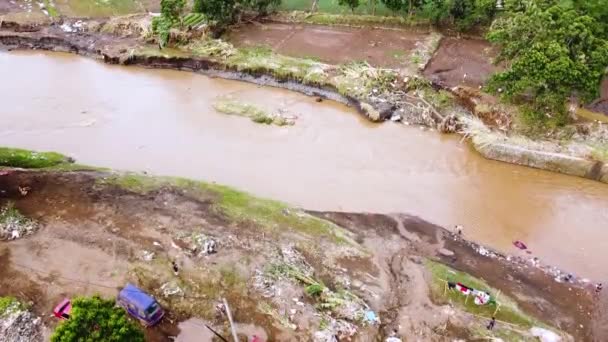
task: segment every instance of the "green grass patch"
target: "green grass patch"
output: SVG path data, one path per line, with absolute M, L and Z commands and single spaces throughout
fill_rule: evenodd
M 497 298 L 498 290 L 490 286 L 483 280 L 472 276 L 466 273 L 455 270 L 443 264 L 433 261 L 427 260 L 425 265 L 432 275 L 432 279 L 430 285 L 431 295 L 434 300 L 440 302 L 448 302 L 469 313 L 490 319 L 498 307 L 497 303 L 492 301 L 485 305 L 475 305 L 473 296 L 469 296 L 468 301 L 462 293 L 456 290 L 448 291 L 445 279 L 454 282 L 459 282 L 469 287 L 489 293 L 493 300 Z M 496 301 L 500 303 L 500 307 L 495 316 L 497 320 L 509 323 L 518 327 L 508 328 L 517 332 L 518 330 L 525 331 L 534 326 L 546 327 L 546 325 L 521 311 L 516 302 L 507 296 L 501 293 Z
M 421 25 L 425 25 L 429 23 L 427 20 L 410 19 L 397 16 L 384 16 L 364 15 L 338 14 L 319 13 L 305 16 L 301 21 L 311 24 L 324 25 L 335 25 L 358 26 L 369 26 L 392 27 L 412 26 Z
M 68 0 L 66 4 L 70 12 L 77 16 L 96 17 L 106 17 L 119 15 L 123 15 L 140 12 L 144 12 L 144 7 L 139 1 L 135 0 Z
M 339 5 L 338 0 L 319 0 L 317 12 L 339 14 L 352 14 L 352 13 L 349 7 Z M 312 0 L 282 0 L 279 9 L 285 11 L 311 11 Z M 369 1 L 364 0 L 360 2 L 360 6 L 355 9 L 355 14 L 365 14 L 369 15 L 374 14 L 374 8 Z M 379 0 L 375 7 L 375 15 L 392 15 L 392 11 L 388 10 Z
M 279 233 L 283 231 L 295 231 L 313 237 L 324 238 L 339 244 L 345 244 L 358 245 L 349 236 L 346 230 L 332 223 L 307 214 L 292 208 L 281 202 L 259 198 L 245 192 L 239 191 L 227 186 L 220 185 L 180 178 L 168 177 L 156 177 L 130 173 L 126 174 L 116 174 L 98 180 L 98 184 L 104 186 L 113 185 L 136 193 L 145 194 L 163 188 L 174 188 L 185 190 L 190 194 L 200 199 L 215 199 L 214 208 L 235 222 L 252 222 L 263 229 Z
M 40 168 L 47 168 L 70 163 L 70 159 L 64 155 L 54 152 L 37 152 L 23 149 L 0 147 L 0 166 L 10 167 L 29 168 L 37 169 Z
M 25 309 L 24 307 L 16 298 L 12 297 L 0 297 L 0 317 L 2 317 L 7 314 L 14 310 L 21 310 Z
M 280 78 L 287 79 L 297 79 L 308 83 L 312 83 L 321 85 L 327 81 L 327 76 L 324 70 L 326 65 L 315 60 L 303 58 L 296 58 L 277 54 L 265 47 L 257 47 L 253 48 L 248 48 L 238 49 L 237 53 L 229 57 L 227 60 L 228 65 L 235 68 L 240 71 L 261 72 L 268 72 Z
M 294 123 L 280 116 L 274 116 L 269 114 L 265 111 L 253 105 L 237 101 L 232 99 L 224 98 L 213 104 L 214 108 L 219 112 L 232 115 L 244 116 L 250 118 L 253 122 L 270 125 L 270 124 L 274 124 L 278 126 L 283 126 L 292 124 Z
M 44 0 L 44 4 L 46 9 L 48 12 L 50 17 L 58 17 L 59 15 L 59 13 L 52 3 L 48 0 Z
M 270 74 L 282 79 L 293 79 L 310 84 L 323 85 L 327 82 L 328 78 L 326 71 L 329 66 L 312 59 L 290 57 L 274 53 L 270 48 L 263 46 L 248 48 L 236 48 L 231 44 L 222 40 L 206 39 L 192 43 L 186 49 L 197 56 L 206 57 L 221 58 L 225 66 L 241 72 Z
M 592 147 L 591 157 L 596 160 L 601 161 L 605 163 L 608 163 L 608 144 L 599 144 Z

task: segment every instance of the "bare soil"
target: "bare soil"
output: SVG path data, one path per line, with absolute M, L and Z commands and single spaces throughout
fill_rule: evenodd
M 603 325 L 596 321 L 596 331 L 588 323 L 595 309 L 590 292 L 584 289 L 555 282 L 545 272 L 477 254 L 473 245 L 434 225 L 411 216 L 337 213 L 313 213 L 346 228 L 368 253 L 357 255 L 344 246 L 324 247 L 321 253 L 305 242 L 308 237 L 299 234 L 261 235 L 255 225 L 234 222 L 213 209 L 214 197 L 202 198 L 182 189 L 164 187 L 145 194 L 135 193 L 101 182 L 109 174 L 88 172 L 52 173 L 15 171 L 0 177 L 0 206 L 10 200 L 27 216 L 40 222 L 41 228 L 34 236 L 0 244 L 0 295 L 12 295 L 33 304 L 33 309 L 51 327 L 57 323 L 50 315 L 53 307 L 61 298 L 99 293 L 112 298 L 126 282 L 134 282 L 156 296 L 170 313 L 161 325 L 145 331 L 150 341 L 164 341 L 179 334 L 178 323 L 196 315 L 220 330 L 227 332 L 224 318 L 213 309 L 222 296 L 229 299 L 237 322 L 263 330 L 270 340 L 308 340 L 319 321 L 313 304 L 300 287 L 288 284 L 273 298 L 284 312 L 300 312 L 292 318 L 299 328 L 295 333 L 260 311 L 258 304 L 265 300 L 251 285 L 255 272 L 272 260 L 273 251 L 295 241 L 318 278 L 331 287 L 344 286 L 346 279 L 351 291 L 364 299 L 381 318 L 381 326 L 360 327 L 356 340 L 365 341 L 397 329 L 402 337 L 438 341 L 457 337 L 472 326 L 481 326 L 485 323 L 434 302 L 429 294 L 427 270 L 421 262 L 425 258 L 437 259 L 483 279 L 515 298 L 526 311 L 571 334 L 578 340 L 592 340 L 604 335 L 594 335 Z M 196 232 L 215 237 L 219 244 L 218 253 L 199 259 L 188 254 L 180 236 L 189 236 Z M 164 295 L 159 289 L 164 282 L 177 280 L 180 284 L 200 284 L 205 291 L 186 294 L 185 302 Z M 169 260 L 176 260 L 180 266 L 180 276 L 173 276 Z M 155 252 L 156 258 L 145 262 L 141 256 L 143 250 Z M 438 255 L 439 248 L 447 248 L 455 253 L 452 258 Z M 296 305 L 292 298 L 301 298 L 305 306 Z M 18 188 L 31 188 L 25 196 Z M 219 271 L 222 276 L 208 282 Z
M 237 46 L 246 47 L 266 46 L 279 53 L 296 57 L 314 57 L 331 64 L 340 64 L 355 61 L 366 61 L 375 66 L 382 67 L 401 68 L 412 64 L 411 53 L 416 47 L 416 43 L 425 40 L 428 36 L 428 31 L 422 30 L 407 30 L 364 28 L 330 27 L 315 25 L 275 23 L 257 23 L 234 28 L 226 38 Z
M 500 67 L 493 64 L 492 60 L 496 55 L 496 51 L 489 42 L 479 39 L 470 39 L 449 37 L 442 40 L 438 49 L 424 71 L 424 75 L 433 81 L 443 86 L 450 87 L 461 85 L 472 87 L 478 87 L 482 85 L 487 81 L 491 74 L 500 70 Z

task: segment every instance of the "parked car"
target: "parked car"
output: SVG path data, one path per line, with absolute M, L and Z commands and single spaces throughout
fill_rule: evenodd
M 117 303 L 126 310 L 129 314 L 138 319 L 146 326 L 152 326 L 158 323 L 164 315 L 164 311 L 155 299 L 137 287 L 131 284 L 127 284 L 120 292 L 117 299 Z
M 69 319 L 72 307 L 71 302 L 70 300 L 66 298 L 55 307 L 53 311 L 54 316 L 61 319 Z

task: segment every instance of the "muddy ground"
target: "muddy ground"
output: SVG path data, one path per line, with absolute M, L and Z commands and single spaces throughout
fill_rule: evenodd
M 403 68 L 416 63 L 412 61 L 411 53 L 416 49 L 418 43 L 424 41 L 428 36 L 429 31 L 424 29 L 410 30 L 367 28 L 334 27 L 300 24 L 268 23 L 254 23 L 256 24 L 243 25 L 230 31 L 225 38 L 237 46 L 244 47 L 266 46 L 279 53 L 296 57 L 312 57 L 331 64 L 341 64 L 356 61 L 366 61 L 374 66 L 396 68 Z
M 331 288 L 345 286 L 362 299 L 379 315 L 382 324 L 374 326 L 362 325 L 355 336 L 356 341 L 371 341 L 396 329 L 405 340 L 441 341 L 461 337 L 475 327 L 483 327 L 485 321 L 462 313 L 456 308 L 435 302 L 429 293 L 429 273 L 421 260 L 432 258 L 481 278 L 515 299 L 525 311 L 570 334 L 578 341 L 602 340 L 607 319 L 595 305 L 590 290 L 555 282 L 552 277 L 537 269 L 480 255 L 472 245 L 439 227 L 411 216 L 338 213 L 312 213 L 346 228 L 355 245 L 332 242 L 309 233 L 286 230 L 272 231 L 260 230 L 259 222 L 237 221 L 214 209 L 218 198 L 212 194 L 195 194 L 191 189 L 162 187 L 141 193 L 107 181 L 115 175 L 95 172 L 52 173 L 15 171 L 0 177 L 0 206 L 12 200 L 22 213 L 40 223 L 40 230 L 32 236 L 9 242 L 0 242 L 0 296 L 11 295 L 33 304 L 33 309 L 50 328 L 57 323 L 50 314 L 54 305 L 65 297 L 98 293 L 111 297 L 129 280 L 154 294 L 170 312 L 159 327 L 147 330 L 148 341 L 164 341 L 179 333 L 178 323 L 194 315 L 227 333 L 226 319 L 213 310 L 222 296 L 229 299 L 238 322 L 266 334 L 269 340 L 309 340 L 321 323 L 312 299 L 295 283 L 284 279 L 272 285 L 282 290 L 267 297 L 268 288 L 259 288 L 259 271 L 275 260 L 277 251 L 293 244 L 313 270 L 313 274 Z M 218 253 L 199 257 L 189 254 L 187 237 L 195 233 L 214 237 L 218 243 Z M 266 302 L 287 316 L 296 311 L 288 320 L 299 328 L 294 331 L 260 308 L 260 302 Z M 166 297 L 159 288 L 166 283 L 178 283 L 186 293 L 182 297 Z M 176 260 L 181 268 L 179 276 L 172 275 L 170 260 Z M 437 252 L 443 247 L 455 253 L 446 258 Z M 143 251 L 154 252 L 154 260 L 142 258 Z M 294 215 L 284 209 L 284 215 Z M 592 318 L 595 326 L 588 325 Z
M 437 50 L 424 71 L 423 74 L 432 81 L 447 87 L 451 87 L 462 85 L 473 87 L 478 87 L 484 84 L 493 72 L 500 71 L 500 67 L 494 65 L 492 60 L 496 55 L 496 51 L 489 42 L 479 39 L 471 39 L 451 37 L 446 37 L 441 42 Z

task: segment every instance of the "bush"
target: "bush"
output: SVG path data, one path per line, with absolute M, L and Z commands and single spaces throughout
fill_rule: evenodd
M 270 9 L 276 8 L 281 5 L 281 0 L 241 0 L 244 6 L 253 10 L 257 12 L 261 15 L 265 15 L 268 14 Z
M 223 25 L 228 24 L 232 22 L 236 16 L 236 0 L 195 0 L 194 7 L 194 11 L 196 12 L 205 14 L 209 19 L 216 21 L 219 25 Z
M 360 4 L 359 0 L 338 0 L 339 5 L 342 6 L 348 6 L 354 14 L 354 11 Z
M 78 341 L 97 342 L 95 341 L 104 342 L 108 341 L 117 342 L 144 342 L 144 335 L 140 328 L 131 321 L 129 319 L 123 309 L 116 307 L 114 301 L 103 299 L 98 296 L 88 298 L 82 297 L 74 299 L 72 303 L 72 308 L 70 319 L 62 321 L 56 329 L 51 337 L 51 342 L 74 342 Z

